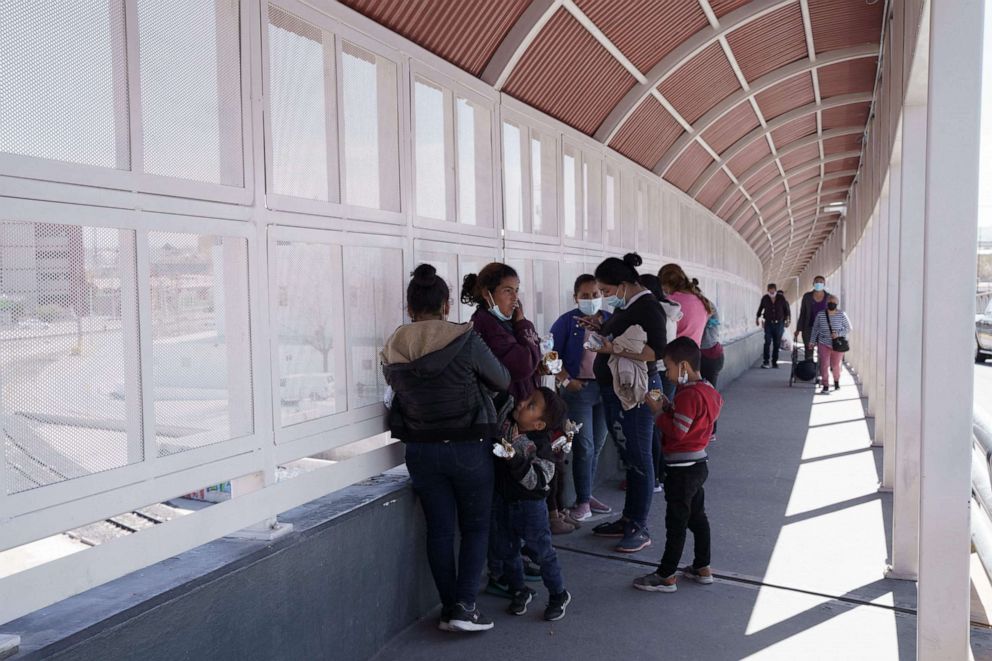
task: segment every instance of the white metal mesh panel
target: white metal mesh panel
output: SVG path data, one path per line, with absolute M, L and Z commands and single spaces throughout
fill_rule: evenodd
M 525 132 L 515 124 L 504 121 L 502 126 L 503 148 L 503 197 L 504 225 L 507 230 L 521 232 L 525 227 L 524 222 L 525 216 L 523 190 L 523 161 L 521 149 L 522 137 Z
M 325 243 L 281 242 L 275 246 L 274 259 L 276 310 L 275 320 L 278 334 L 278 382 L 281 425 L 285 427 L 344 411 L 347 407 L 346 374 L 344 361 L 343 316 L 340 287 L 342 280 L 341 247 Z
M 341 98 L 344 181 L 343 185 L 345 202 L 358 206 L 399 211 L 399 198 L 398 109 L 396 94 L 397 64 L 348 42 L 343 42 L 341 53 Z
M 460 223 L 485 227 L 493 227 L 493 153 L 491 127 L 491 113 L 488 108 L 459 97 L 456 101 L 456 149 L 458 185 L 458 219 Z
M 336 145 L 334 62 L 334 47 L 333 36 L 275 7 L 270 6 L 268 31 L 269 49 L 268 92 L 270 139 L 272 170 L 270 178 L 272 191 L 278 194 L 327 201 L 338 201 L 337 158 L 335 149 L 329 145 Z
M 150 232 L 148 236 L 151 275 L 150 284 L 155 421 L 159 455 L 168 455 L 247 435 L 253 431 L 247 274 L 247 243 L 244 239 L 195 234 Z
M 446 161 L 446 93 L 444 89 L 423 79 L 417 78 L 414 84 L 414 135 L 416 198 L 416 211 L 419 216 L 443 220 L 447 218 L 447 175 L 448 165 Z
M 113 168 L 128 169 L 128 112 L 123 0 L 6 0 L 0 3 L 0 152 L 10 153 Z
M 190 3 L 179 0 L 138 0 L 139 45 L 143 158 L 143 170 L 148 173 L 235 186 L 243 186 L 239 10 L 237 1 L 224 0 Z
M 402 267 L 403 255 L 401 249 L 364 247 L 348 247 L 345 251 L 345 293 L 348 343 L 351 373 L 349 379 L 349 409 L 381 404 L 385 386 L 380 364 L 380 352 L 387 338 L 403 321 L 402 313 L 404 284 Z
M 7 493 L 19 492 L 139 462 L 144 458 L 140 429 L 134 265 L 134 232 L 101 228 L 24 222 L 0 222 L 0 426 L 7 461 Z

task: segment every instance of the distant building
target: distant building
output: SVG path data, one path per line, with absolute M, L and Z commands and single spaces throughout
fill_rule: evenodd
M 19 299 L 22 307 L 20 314 L 32 315 L 38 309 L 52 306 L 63 309 L 66 315 L 89 315 L 89 297 L 82 226 L 6 221 L 0 223 L 0 292 L 11 299 Z

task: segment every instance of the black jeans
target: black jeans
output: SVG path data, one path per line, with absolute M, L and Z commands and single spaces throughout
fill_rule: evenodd
M 784 331 L 784 324 L 781 322 L 767 322 L 766 320 L 764 327 L 763 363 L 769 363 L 769 353 L 770 345 L 773 345 L 771 355 L 772 364 L 778 364 L 781 341 Z
M 719 375 L 724 365 L 725 359 L 725 355 L 716 358 L 708 358 L 704 356 L 701 357 L 701 365 L 700 370 L 701 376 L 716 389 Z M 714 421 L 713 432 L 715 435 L 718 423 Z
M 494 468 L 489 442 L 478 441 L 422 443 L 407 443 L 406 448 L 406 462 L 415 491 L 420 498 L 427 524 L 427 553 L 432 574 L 443 605 L 448 608 L 459 602 L 469 606 L 475 604 L 481 574 L 485 566 L 490 526 L 494 484 Z M 460 535 L 460 547 L 456 566 L 454 547 L 456 525 Z
M 682 467 L 668 466 L 665 480 L 666 514 L 666 540 L 664 553 L 657 572 L 660 576 L 667 577 L 673 575 L 677 569 L 684 549 L 687 529 L 692 531 L 694 539 L 694 555 L 693 568 L 707 567 L 710 563 L 710 526 L 705 512 L 704 493 L 703 485 L 708 477 L 708 462 L 700 462 L 690 466 Z

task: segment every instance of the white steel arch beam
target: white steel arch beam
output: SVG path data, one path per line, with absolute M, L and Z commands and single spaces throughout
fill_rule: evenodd
M 654 168 L 655 174 L 664 175 L 671 166 L 692 142 L 696 140 L 704 132 L 740 104 L 748 101 L 755 96 L 790 78 L 833 64 L 871 57 L 878 57 L 878 44 L 865 44 L 858 46 L 821 53 L 814 62 L 805 58 L 775 70 L 751 83 L 749 91 L 740 90 L 723 100 L 694 123 L 692 131 L 683 133 Z
M 532 0 L 530 4 L 517 20 L 500 44 L 483 71 L 481 78 L 497 90 L 501 90 L 521 57 L 553 15 L 562 5 L 562 0 Z
M 645 74 L 646 81 L 633 87 L 614 108 L 597 130 L 594 136 L 600 142 L 608 144 L 620 128 L 644 99 L 652 95 L 653 90 L 688 61 L 710 46 L 725 38 L 727 34 L 772 12 L 787 5 L 793 4 L 797 0 L 755 0 L 719 19 L 720 28 L 711 26 L 697 32 L 671 52 Z
M 857 176 L 859 170 L 845 170 L 843 171 L 828 173 L 822 177 L 823 181 L 851 176 Z M 730 220 L 727 221 L 735 229 L 737 229 L 737 223 L 746 215 L 745 212 L 752 207 L 749 205 L 743 208 Z M 774 183 L 781 183 L 780 181 Z
M 746 179 L 777 160 L 801 148 L 817 144 L 822 140 L 851 135 L 860 135 L 864 133 L 865 127 L 861 125 L 835 128 L 821 134 L 813 134 L 787 144 L 783 147 L 777 149 L 778 156 L 771 155 L 761 160 L 737 177 L 742 185 Z M 700 193 L 713 176 L 735 156 L 755 142 L 763 140 L 772 131 L 762 128 L 759 133 L 728 158 L 721 155 L 721 159 L 708 167 L 689 191 L 689 195 L 694 197 Z M 749 134 L 742 140 L 746 140 L 753 134 Z
M 787 171 L 784 176 L 782 175 L 773 179 L 764 185 L 759 190 L 749 192 L 752 200 L 756 200 L 760 198 L 765 194 L 789 179 L 802 172 L 819 167 L 827 163 L 853 158 L 860 157 L 861 152 L 850 151 L 829 155 L 823 158 L 818 158 L 796 166 Z M 736 220 L 741 214 L 739 210 L 728 222 L 734 224 Z M 824 179 L 829 178 L 837 178 L 829 176 L 837 173 L 826 173 Z M 857 173 L 857 169 L 844 172 Z
M 764 139 L 774 131 L 800 118 L 826 110 L 847 105 L 870 102 L 872 98 L 870 92 L 832 97 L 819 103 L 814 103 L 795 109 L 776 118 L 765 127 L 758 127 L 723 152 L 719 164 L 723 166 L 754 142 Z M 707 178 L 712 177 L 710 166 L 700 177 Z
M 789 218 L 790 214 L 806 210 L 816 205 L 818 199 L 824 196 L 847 191 L 847 187 L 812 193 L 799 199 L 789 202 L 786 207 L 772 217 L 767 217 L 763 220 L 767 226 L 777 225 L 782 221 Z M 826 207 L 833 203 L 823 203 L 821 206 Z

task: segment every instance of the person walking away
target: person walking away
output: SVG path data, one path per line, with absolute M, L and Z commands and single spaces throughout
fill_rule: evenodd
M 611 257 L 598 264 L 594 274 L 607 304 L 615 310 L 613 316 L 605 322 L 586 318 L 582 323 L 596 332 L 601 344 L 593 367 L 607 411 L 619 412 L 621 405 L 619 395 L 614 388 L 614 377 L 609 358 L 614 356 L 645 364 L 648 390 L 660 388 L 661 383 L 656 363 L 666 344 L 666 323 L 659 302 L 646 288 L 639 284 L 637 268 L 643 262 L 637 253 L 629 253 L 622 259 Z M 653 424 L 650 410 L 643 403 L 637 403 L 623 413 L 621 424 L 623 432 L 622 458 L 626 466 L 627 488 L 623 513 L 620 519 L 594 527 L 593 533 L 599 536 L 621 538 L 614 550 L 631 554 L 652 544 L 647 522 L 653 495 L 654 473 L 651 450 Z M 644 348 L 638 353 L 629 353 L 614 345 L 610 338 L 620 338 L 633 326 L 639 326 L 646 336 Z M 606 420 L 615 419 L 609 412 Z
M 812 327 L 817 316 L 821 311 L 825 310 L 830 293 L 825 289 L 825 276 L 819 275 L 814 278 L 812 290 L 804 294 L 800 303 L 800 310 L 793 339 L 795 343 L 801 335 L 803 340 L 805 360 L 812 360 L 813 354 L 812 347 L 814 343 L 811 341 Z
M 563 434 L 567 411 L 564 401 L 549 388 L 540 387 L 515 407 L 507 433 L 492 447 L 496 457 L 496 492 L 494 507 L 498 555 L 507 569 L 506 578 L 511 594 L 511 602 L 507 610 L 511 615 L 525 615 L 534 593 L 526 586 L 520 550 L 522 544 L 533 551 L 541 570 L 542 579 L 549 593 L 549 600 L 544 613 L 544 620 L 555 621 L 563 618 L 572 597 L 564 586 L 562 574 L 552 542 L 550 526 L 544 502 L 556 469 L 552 433 Z
M 698 280 L 689 278 L 678 264 L 668 263 L 661 268 L 658 275 L 664 294 L 670 299 L 680 304 L 682 316 L 677 325 L 677 337 L 690 337 L 698 345 L 701 341 L 704 328 L 709 315 L 704 298 L 698 287 Z
M 814 343 L 818 345 L 820 373 L 820 379 L 822 386 L 821 394 L 830 394 L 829 379 L 829 372 L 833 372 L 834 382 L 834 391 L 840 388 L 841 365 L 844 351 L 838 350 L 836 339 L 842 338 L 846 340 L 852 329 L 848 315 L 839 309 L 839 298 L 834 295 L 830 295 L 827 301 L 826 308 L 817 315 L 813 325 L 808 349 L 812 349 Z
M 489 442 L 498 432 L 497 413 L 490 391 L 506 391 L 511 376 L 469 324 L 457 324 L 446 321 L 450 308 L 448 286 L 431 265 L 422 264 L 416 268 L 407 289 L 408 313 L 413 323 L 398 327 L 386 342 L 381 354 L 384 377 L 394 393 L 386 419 L 392 436 L 404 442 L 406 464 L 426 518 L 428 563 L 443 606 L 439 628 L 448 631 L 481 631 L 493 628 L 493 622 L 482 614 L 476 605 L 480 574 L 485 566 L 491 518 L 494 471 Z M 459 540 L 457 568 L 454 549 L 457 528 Z
M 717 389 L 719 375 L 723 368 L 725 359 L 722 345 L 719 339 L 720 335 L 720 320 L 718 310 L 712 302 L 708 301 L 712 312 L 707 322 L 700 347 L 700 374 L 704 380 Z M 713 431 L 709 443 L 715 442 L 718 419 L 713 421 Z
M 771 367 L 778 368 L 778 363 L 782 337 L 785 329 L 791 323 L 791 312 L 790 307 L 784 295 L 779 292 L 775 283 L 769 283 L 767 287 L 767 293 L 762 296 L 756 316 L 756 325 L 764 325 L 764 341 L 762 369 L 769 369 L 769 359 L 771 358 Z
M 574 281 L 573 294 L 577 307 L 559 317 L 551 327 L 555 350 L 562 359 L 563 368 L 556 378 L 556 383 L 567 406 L 569 418 L 583 426 L 574 437 L 572 467 L 576 496 L 576 501 L 570 515 L 579 522 L 587 520 L 594 514 L 607 514 L 612 512 L 611 508 L 594 497 L 592 491 L 599 457 L 608 435 L 607 421 L 599 386 L 593 369 L 596 353 L 585 347 L 594 332 L 580 325 L 579 320 L 585 317 L 597 318 L 602 324 L 611 316 L 601 308 L 603 299 L 593 274 L 582 274 Z
M 704 585 L 712 584 L 711 559 L 711 530 L 705 508 L 704 484 L 708 476 L 708 460 L 706 448 L 713 431 L 713 424 L 719 416 L 723 401 L 719 393 L 699 373 L 701 355 L 698 347 L 689 337 L 681 337 L 668 344 L 664 357 L 669 373 L 678 375 L 678 387 L 674 400 L 670 402 L 662 395 L 656 399 L 650 393 L 644 402 L 657 415 L 656 424 L 663 428 L 664 456 L 667 466 L 665 486 L 666 508 L 666 542 L 663 556 L 655 572 L 633 580 L 634 587 L 641 590 L 659 592 L 675 592 L 677 588 L 676 571 L 684 549 L 687 528 L 694 535 L 694 561 L 682 569 L 682 575 Z

